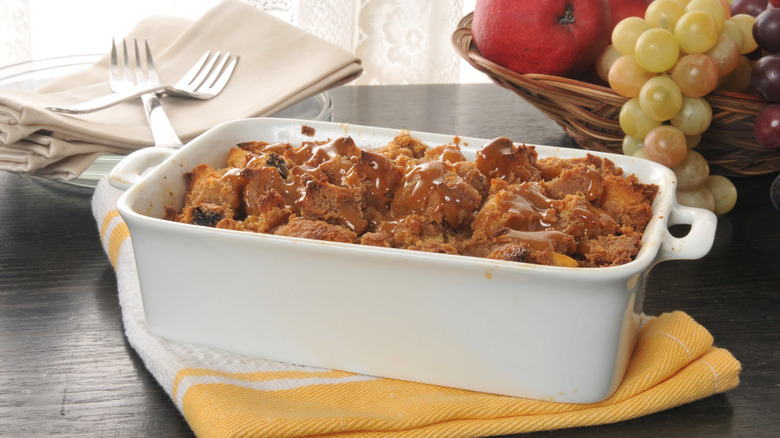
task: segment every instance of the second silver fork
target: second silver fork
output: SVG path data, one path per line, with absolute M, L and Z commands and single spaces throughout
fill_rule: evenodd
M 122 91 L 128 88 L 152 84 L 160 83 L 148 43 L 144 39 L 145 65 L 142 61 L 137 39 L 134 40 L 135 69 L 131 68 L 129 62 L 129 55 L 126 41 L 122 41 L 123 55 L 123 68 L 120 67 L 115 44 L 113 45 L 110 58 L 110 84 L 113 92 Z M 177 148 L 183 146 L 160 102 L 157 92 L 143 94 L 141 97 L 154 142 L 156 147 Z

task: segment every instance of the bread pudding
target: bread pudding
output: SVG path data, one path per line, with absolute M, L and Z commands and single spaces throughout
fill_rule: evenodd
M 473 162 L 465 158 L 457 137 L 449 144 L 427 145 L 403 131 L 385 146 L 369 150 L 358 148 L 351 137 L 346 136 L 319 141 L 305 141 L 298 145 L 253 141 L 241 143 L 231 149 L 224 167 L 216 169 L 202 163 L 185 174 L 187 189 L 182 209 L 166 208 L 167 220 L 218 228 L 295 237 L 567 267 L 607 267 L 631 262 L 640 250 L 643 230 L 652 217 L 651 205 L 659 187 L 639 182 L 634 175 L 627 175 L 611 161 L 588 153 L 584 158 L 538 157 L 534 147 L 515 143 L 501 136 L 480 147 Z

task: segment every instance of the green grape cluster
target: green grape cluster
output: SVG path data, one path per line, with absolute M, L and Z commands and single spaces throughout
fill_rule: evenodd
M 695 150 L 712 121 L 712 109 L 705 97 L 714 90 L 744 91 L 750 87 L 751 61 L 745 56 L 757 48 L 752 33 L 753 17 L 745 14 L 731 16 L 729 2 L 725 0 L 655 0 L 647 6 L 644 17 L 629 17 L 618 23 L 613 30 L 611 43 L 597 60 L 596 71 L 616 93 L 629 99 L 619 112 L 619 123 L 624 134 L 623 153 L 651 160 L 668 166 L 676 174 L 678 182 L 677 196 L 679 204 L 705 208 L 721 215 L 730 211 L 736 203 L 737 194 L 733 184 L 726 177 L 711 175 L 706 159 Z

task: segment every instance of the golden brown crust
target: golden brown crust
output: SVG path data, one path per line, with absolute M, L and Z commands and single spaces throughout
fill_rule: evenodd
M 631 227 L 635 230 L 643 230 L 652 217 L 651 203 L 657 191 L 649 186 L 639 183 L 633 174 L 626 177 L 620 177 L 613 175 L 606 175 L 603 179 L 603 192 L 595 204 L 614 217 L 620 225 Z
M 297 148 L 285 143 L 272 144 L 259 141 L 241 143 L 229 152 L 226 168 L 216 170 L 202 163 L 184 176 L 188 185 L 182 210 L 166 209 L 166 219 L 226 229 L 448 254 L 458 254 L 502 260 L 560 266 L 603 267 L 631 262 L 641 247 L 642 232 L 652 216 L 651 206 L 658 187 L 639 183 L 633 174 L 625 178 L 612 161 L 592 155 L 574 159 L 552 157 L 537 159 L 536 149 L 499 137 L 481 148 L 474 162 L 465 159 L 457 139 L 451 144 L 427 146 L 404 131 L 384 147 L 370 151 L 360 150 L 350 137 L 304 142 Z
M 297 217 L 293 217 L 285 224 L 276 229 L 274 234 L 282 236 L 296 237 L 308 239 L 350 243 L 354 243 L 357 239 L 357 235 L 344 227 L 333 225 L 320 221 L 305 219 Z

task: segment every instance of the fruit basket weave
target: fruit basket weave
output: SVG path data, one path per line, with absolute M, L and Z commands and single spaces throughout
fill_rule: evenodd
M 568 78 L 539 74 L 519 74 L 493 63 L 482 56 L 473 42 L 471 28 L 473 13 L 468 13 L 460 22 L 452 37 L 453 46 L 458 53 L 476 69 L 486 74 L 497 84 L 513 91 L 560 125 L 582 149 L 616 153 L 622 153 L 622 140 L 624 135 L 617 120 L 622 106 L 628 99 L 615 93 L 611 88 Z M 707 159 L 713 173 L 732 176 L 758 175 L 780 171 L 780 151 L 766 150 L 756 142 L 753 131 L 753 123 L 757 114 L 768 103 L 754 96 L 716 90 L 705 97 L 712 107 L 713 120 L 696 149 Z

